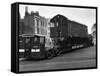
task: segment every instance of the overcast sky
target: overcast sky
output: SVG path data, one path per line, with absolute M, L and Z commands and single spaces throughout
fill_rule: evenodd
M 40 15 L 45 17 L 46 18 L 51 18 L 56 15 L 59 14 L 66 16 L 68 19 L 78 22 L 84 24 L 88 26 L 88 31 L 89 35 L 91 32 L 91 28 L 96 21 L 96 10 L 94 9 L 78 8 L 66 7 L 60 7 L 46 6 L 32 5 L 20 5 L 19 8 L 20 14 L 22 19 L 24 17 L 25 13 L 25 6 L 29 7 L 28 8 L 28 12 L 31 13 L 31 11 L 35 11 L 34 12 L 38 11 Z

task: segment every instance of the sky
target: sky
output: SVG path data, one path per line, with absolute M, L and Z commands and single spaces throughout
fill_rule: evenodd
M 19 10 L 21 18 L 23 18 L 25 14 L 25 7 L 27 6 L 28 8 L 28 12 L 31 13 L 31 11 L 35 11 L 34 12 L 38 11 L 40 16 L 42 16 L 46 18 L 51 18 L 58 14 L 64 15 L 66 17 L 70 20 L 78 22 L 82 24 L 86 24 L 84 25 L 88 26 L 88 32 L 90 35 L 91 31 L 91 27 L 94 26 L 92 25 L 96 23 L 96 9 L 91 9 L 87 8 L 89 9 L 83 8 L 78 8 L 74 7 L 76 8 L 70 7 L 61 7 L 47 6 L 32 5 L 30 5 L 20 5 L 19 8 Z

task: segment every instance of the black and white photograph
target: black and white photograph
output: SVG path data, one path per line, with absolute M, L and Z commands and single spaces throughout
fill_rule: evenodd
M 92 68 L 96 68 L 97 66 L 97 53 L 96 49 L 97 45 L 96 38 L 96 29 L 97 25 L 96 16 L 97 13 L 96 12 L 97 9 L 93 7 L 86 7 L 76 6 L 78 7 L 71 6 L 45 5 L 23 4 L 19 4 L 19 10 L 18 8 L 19 13 L 18 34 L 18 58 L 19 61 L 18 62 L 19 72 L 25 72 L 34 71 L 32 72 L 39 71 L 43 71 L 66 70 L 81 69 Z

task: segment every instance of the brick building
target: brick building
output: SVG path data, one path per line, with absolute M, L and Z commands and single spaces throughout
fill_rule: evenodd
M 32 11 L 30 14 L 28 11 L 28 7 L 25 7 L 25 14 L 24 18 L 19 20 L 20 24 L 19 22 L 19 34 L 28 34 L 37 35 L 41 35 L 46 36 L 47 34 L 47 19 L 44 17 L 40 16 L 38 11 L 34 12 Z

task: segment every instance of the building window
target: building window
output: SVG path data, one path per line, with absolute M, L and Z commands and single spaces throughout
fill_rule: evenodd
M 35 17 L 34 22 L 35 28 L 34 31 L 35 29 L 35 34 L 37 34 L 37 19 Z
M 39 20 L 39 34 L 41 34 L 41 20 Z
M 37 18 L 37 34 L 39 34 L 39 20 Z

